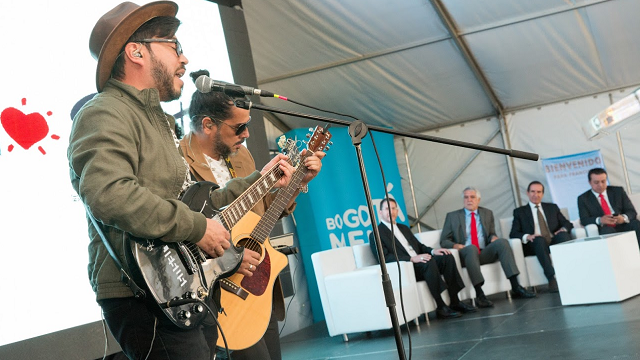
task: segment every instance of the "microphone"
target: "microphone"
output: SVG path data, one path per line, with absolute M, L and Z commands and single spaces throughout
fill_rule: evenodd
M 243 97 L 246 95 L 257 95 L 263 97 L 274 97 L 286 100 L 286 98 L 267 91 L 246 86 L 238 85 L 215 80 L 205 75 L 202 75 L 197 78 L 195 83 L 197 90 L 203 93 L 208 93 L 212 91 L 223 92 L 232 97 Z

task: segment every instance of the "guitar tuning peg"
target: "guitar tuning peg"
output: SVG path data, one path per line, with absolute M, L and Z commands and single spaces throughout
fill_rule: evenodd
M 311 134 L 306 134 L 306 137 L 309 138 L 311 137 Z
M 313 132 L 314 131 L 313 128 L 310 127 L 308 130 L 308 131 Z
M 325 151 L 329 151 L 330 150 L 330 146 L 326 146 L 328 147 L 325 147 Z
M 328 143 L 328 146 L 332 146 L 333 144 L 332 140 L 331 142 L 330 140 Z

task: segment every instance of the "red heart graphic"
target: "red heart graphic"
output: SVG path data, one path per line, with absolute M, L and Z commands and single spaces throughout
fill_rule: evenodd
M 5 109 L 0 116 L 0 120 L 7 134 L 23 148 L 28 149 L 33 145 L 44 138 L 49 133 L 49 128 L 47 123 L 43 116 L 38 113 L 33 113 L 26 115 L 20 110 L 11 107 Z

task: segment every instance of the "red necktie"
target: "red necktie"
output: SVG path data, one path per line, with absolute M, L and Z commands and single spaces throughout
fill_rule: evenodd
M 612 213 L 602 193 L 600 195 L 599 193 L 600 203 L 602 208 L 605 215 L 611 215 Z M 613 224 L 607 226 L 613 227 L 617 226 Z
M 604 198 L 603 194 L 599 194 L 600 202 L 605 215 L 610 215 L 612 214 L 610 209 L 605 199 Z
M 478 252 L 480 251 L 477 230 L 476 220 L 475 216 L 475 212 L 472 212 L 471 215 L 470 233 L 471 237 L 471 243 L 478 248 Z

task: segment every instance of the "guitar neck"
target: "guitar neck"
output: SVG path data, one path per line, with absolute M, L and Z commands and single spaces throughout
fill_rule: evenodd
M 251 237 L 260 243 L 264 243 L 282 213 L 294 195 L 308 171 L 307 167 L 304 164 L 304 159 L 302 159 L 299 166 L 292 175 L 291 180 L 287 186 L 279 190 L 273 202 L 266 211 L 257 225 L 251 233 Z
M 227 229 L 233 228 L 237 222 L 241 220 L 257 203 L 263 199 L 263 198 L 284 175 L 280 169 L 278 163 L 253 184 L 242 194 L 219 213 Z

